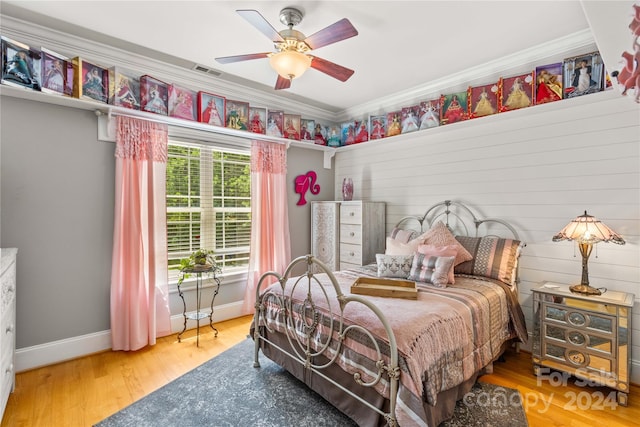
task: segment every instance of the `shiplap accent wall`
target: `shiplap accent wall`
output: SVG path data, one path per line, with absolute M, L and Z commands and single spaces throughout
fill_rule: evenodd
M 519 297 L 526 317 L 530 335 L 532 330 L 532 288 L 547 280 L 570 284 L 581 281 L 581 257 L 571 242 L 552 242 L 550 238 L 570 221 L 587 210 L 622 235 L 626 242 L 623 246 L 606 243 L 597 245 L 588 263 L 591 285 L 635 294 L 632 341 L 633 382 L 640 384 L 640 216 L 640 106 L 613 90 L 412 133 L 378 141 L 338 152 L 335 159 L 335 197 L 341 199 L 340 185 L 344 177 L 352 177 L 354 184 L 354 198 L 387 202 L 386 234 L 405 215 L 422 214 L 431 205 L 447 199 L 465 202 L 482 217 L 496 217 L 512 222 L 527 245 L 521 257 Z

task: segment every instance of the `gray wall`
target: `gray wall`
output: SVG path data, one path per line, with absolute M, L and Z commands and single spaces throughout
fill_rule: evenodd
M 114 145 L 97 141 L 96 118 L 93 112 L 60 107 L 3 96 L 1 120 L 1 247 L 18 247 L 17 280 L 16 346 L 20 348 L 109 329 L 109 295 L 114 206 Z
M 319 200 L 333 200 L 334 176 L 334 169 L 323 169 L 322 153 L 307 149 L 292 147 L 287 152 L 288 164 L 287 176 L 289 188 L 289 214 L 292 257 L 310 253 L 311 248 L 310 237 L 310 201 Z M 317 182 L 320 186 L 320 192 L 316 196 L 307 191 L 305 199 L 307 203 L 301 206 L 297 205 L 299 198 L 294 191 L 294 178 L 301 174 L 305 174 L 310 171 L 314 171 L 318 176 Z
M 92 111 L 63 107 L 6 96 L 1 96 L 0 157 L 1 164 L 0 199 L 0 247 L 18 247 L 16 340 L 18 349 L 103 331 L 110 329 L 110 286 L 114 192 L 114 144 L 97 141 L 97 119 Z M 310 252 L 309 205 L 295 206 L 298 199 L 292 188 L 295 175 L 313 170 L 318 173 L 321 192 L 316 196 L 308 194 L 307 200 L 332 199 L 333 170 L 323 169 L 323 152 L 292 147 L 288 151 L 289 204 L 293 257 Z M 228 304 L 242 300 L 245 280 L 225 281 L 215 305 Z M 182 314 L 182 304 L 173 291 L 170 300 L 172 314 Z

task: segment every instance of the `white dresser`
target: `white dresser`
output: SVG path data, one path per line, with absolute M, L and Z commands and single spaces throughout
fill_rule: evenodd
M 9 395 L 13 391 L 15 383 L 14 357 L 15 353 L 15 342 L 16 272 L 16 262 L 17 248 L 2 248 L 0 259 L 0 285 L 1 293 L 0 316 L 0 373 L 1 377 L 0 404 L 1 405 L 0 420 L 4 413 Z
M 384 253 L 386 236 L 385 227 L 385 202 L 355 201 L 311 201 L 311 253 L 323 262 L 332 270 L 340 270 L 375 262 L 375 253 Z

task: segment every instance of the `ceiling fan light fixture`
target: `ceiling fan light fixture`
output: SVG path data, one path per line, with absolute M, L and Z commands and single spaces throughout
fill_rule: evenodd
M 292 50 L 286 50 L 272 54 L 269 59 L 271 66 L 281 77 L 292 80 L 303 75 L 306 70 L 311 67 L 311 57 L 305 54 Z
M 272 69 L 276 71 L 278 75 L 274 90 L 288 89 L 291 85 L 293 79 L 300 77 L 305 73 L 307 69 L 312 68 L 342 82 L 346 81 L 354 74 L 352 70 L 316 56 L 307 55 L 308 52 L 358 35 L 358 32 L 348 19 L 344 18 L 316 32 L 309 37 L 292 28 L 301 22 L 304 13 L 297 8 L 286 8 L 281 11 L 280 20 L 289 28 L 278 31 L 256 10 L 237 10 L 238 14 L 245 19 L 274 43 L 275 52 L 267 52 L 221 57 L 215 58 L 218 62 L 224 64 L 257 59 L 269 58 Z

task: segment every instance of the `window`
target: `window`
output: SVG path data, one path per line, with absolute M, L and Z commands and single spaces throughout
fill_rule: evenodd
M 213 249 L 216 260 L 224 272 L 245 271 L 248 265 L 249 253 L 251 212 L 250 203 L 250 156 L 248 152 L 224 150 L 206 145 L 187 144 L 170 141 L 168 148 L 166 189 L 167 199 L 167 229 L 169 281 L 174 282 L 178 277 L 180 259 L 188 256 L 197 249 Z

